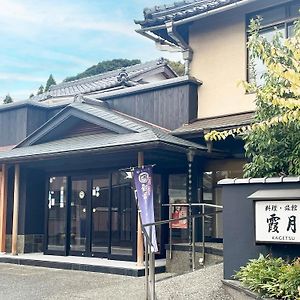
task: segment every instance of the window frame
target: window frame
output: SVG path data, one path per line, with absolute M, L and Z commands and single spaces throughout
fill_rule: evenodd
M 284 7 L 285 9 L 285 16 L 283 19 L 265 24 L 264 25 L 260 27 L 259 31 L 263 31 L 274 28 L 275 27 L 279 27 L 283 26 L 284 28 L 284 38 L 288 38 L 288 30 L 289 26 L 293 24 L 300 16 L 300 12 L 298 17 L 296 16 L 292 17 L 292 13 L 291 9 L 294 4 L 298 2 L 297 0 L 294 1 L 290 2 L 273 6 L 266 8 L 253 12 L 246 14 L 246 20 L 245 24 L 246 26 L 245 30 L 246 36 L 246 80 L 249 84 L 250 82 L 250 70 L 249 63 L 250 65 L 249 54 L 249 50 L 247 46 L 247 44 L 249 40 L 249 30 L 248 30 L 250 23 L 251 19 L 252 19 L 256 16 L 260 16 L 264 14 L 264 12 L 272 10 L 277 8 Z M 299 3 L 299 7 L 300 9 L 300 5 Z

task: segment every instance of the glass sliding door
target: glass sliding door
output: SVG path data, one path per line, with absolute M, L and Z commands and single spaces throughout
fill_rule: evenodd
M 70 252 L 77 253 L 82 255 L 86 255 L 87 234 L 88 210 L 88 202 L 89 196 L 88 191 L 87 180 L 78 178 L 72 178 L 71 187 L 70 212 Z
M 48 212 L 47 233 L 47 239 L 46 252 L 58 252 L 66 254 L 66 241 L 67 209 L 67 177 L 49 177 L 49 185 L 47 207 Z
M 126 173 L 117 171 L 112 173 L 104 172 L 97 175 L 50 177 L 49 182 L 49 189 L 47 201 L 47 218 L 45 252 L 49 254 L 77 255 L 82 256 L 93 256 L 129 260 L 134 260 L 136 255 L 136 225 L 137 213 L 135 200 L 132 188 L 132 179 L 126 177 Z
M 92 256 L 99 254 L 102 256 L 107 256 L 109 249 L 110 227 L 110 215 L 109 211 L 110 203 L 109 198 L 110 194 L 109 183 L 109 178 L 107 174 L 105 174 L 92 179 L 92 235 L 91 239 L 92 245 Z
M 135 237 L 136 215 L 135 202 L 133 192 L 131 186 L 132 179 L 128 179 L 125 172 L 114 172 L 112 175 L 112 189 L 111 222 L 111 256 L 119 257 L 118 256 L 131 258 L 134 254 Z

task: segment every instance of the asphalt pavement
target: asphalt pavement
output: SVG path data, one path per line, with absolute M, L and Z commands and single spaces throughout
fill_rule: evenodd
M 49 300 L 82 299 L 107 299 L 112 300 L 116 299 L 137 300 L 145 299 L 144 281 L 143 277 L 139 278 L 116 275 L 97 273 L 53 269 L 38 267 L 22 266 L 10 264 L 0 264 L 0 300 L 38 300 L 45 299 Z M 157 282 L 157 299 L 174 299 L 178 300 L 189 299 L 203 299 L 230 300 L 231 298 L 226 295 L 222 288 L 220 279 L 222 278 L 222 264 L 210 267 L 195 272 L 177 276 L 173 274 L 160 274 L 156 276 Z

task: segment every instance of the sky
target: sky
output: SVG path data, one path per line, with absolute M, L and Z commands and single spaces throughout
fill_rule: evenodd
M 27 99 L 30 94 L 35 93 L 41 84 L 45 84 L 51 73 L 58 83 L 68 76 L 72 76 L 101 61 L 118 58 L 141 59 L 143 63 L 163 56 L 178 61 L 181 57 L 180 53 L 171 54 L 157 50 L 153 41 L 139 35 L 134 31 L 140 27 L 134 23 L 134 19 L 143 20 L 143 8 L 157 5 L 170 3 L 171 0 L 44 0 L 0 0 L 0 103 L 9 92 L 14 101 Z

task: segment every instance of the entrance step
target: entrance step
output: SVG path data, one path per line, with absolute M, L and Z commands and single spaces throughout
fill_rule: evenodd
M 190 254 L 191 250 L 191 246 L 185 242 L 181 244 L 173 244 L 172 249 L 172 257 L 170 260 L 170 254 L 169 245 L 166 245 L 166 272 L 181 274 L 191 271 L 191 256 Z M 209 266 L 221 263 L 223 262 L 223 243 L 205 243 L 205 257 L 204 266 Z M 203 264 L 201 263 L 202 259 L 202 243 L 197 243 L 195 246 L 195 269 L 203 268 Z
M 22 254 L 15 256 L 8 254 L 0 254 L 0 263 L 7 263 L 21 265 L 25 265 L 61 269 L 94 272 L 122 275 L 138 277 L 145 275 L 145 268 L 137 266 L 135 262 L 111 260 L 100 258 L 83 257 L 69 256 L 63 256 L 45 255 L 41 253 L 32 253 L 28 254 Z M 157 259 L 155 263 L 156 264 L 155 271 L 157 273 L 161 273 L 165 272 L 166 259 Z

